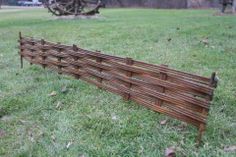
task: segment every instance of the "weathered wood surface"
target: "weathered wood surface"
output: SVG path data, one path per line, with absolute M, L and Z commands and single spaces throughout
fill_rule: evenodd
M 89 51 L 78 47 L 76 45 L 70 46 L 65 45 L 21 36 L 20 34 L 19 46 L 21 59 L 21 64 L 23 68 L 23 58 L 33 64 L 37 64 L 54 70 L 61 74 L 67 74 L 95 85 L 100 88 L 104 89 L 121 96 L 126 100 L 132 100 L 153 110 L 170 116 L 193 125 L 199 129 L 199 134 L 198 141 L 201 139 L 202 133 L 205 129 L 211 99 L 212 100 L 214 89 L 217 85 L 214 72 L 209 78 L 172 69 L 165 65 L 156 65 L 145 63 L 140 61 L 136 61 L 130 58 L 124 58 L 108 55 L 98 52 Z

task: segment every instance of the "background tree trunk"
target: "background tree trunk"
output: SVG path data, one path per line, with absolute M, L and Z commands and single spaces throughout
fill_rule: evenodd
M 124 7 L 124 5 L 122 1 L 123 0 L 117 0 L 118 4 L 119 2 L 120 7 Z
M 234 13 L 236 13 L 236 0 L 233 0 L 232 11 Z
M 2 1 L 3 0 L 0 0 L 0 8 L 1 10 Z

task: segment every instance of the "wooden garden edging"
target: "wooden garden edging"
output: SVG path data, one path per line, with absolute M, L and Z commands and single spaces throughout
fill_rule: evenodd
M 56 71 L 60 74 L 68 74 L 116 94 L 120 95 L 126 100 L 132 100 L 153 110 L 170 116 L 193 125 L 199 129 L 199 133 L 197 139 L 199 143 L 206 125 L 210 104 L 213 97 L 214 88 L 218 85 L 215 72 L 209 78 L 179 71 L 172 69 L 165 65 L 155 65 L 142 62 L 127 58 L 118 57 L 101 53 L 97 51 L 96 52 L 85 50 L 74 45 L 73 46 L 69 46 L 58 43 L 54 43 L 43 40 L 44 39 L 39 40 L 27 37 L 22 37 L 20 32 L 19 46 L 20 50 L 19 54 L 21 58 L 21 67 L 23 67 L 23 58 L 33 64 L 42 65 L 43 68 L 47 67 Z

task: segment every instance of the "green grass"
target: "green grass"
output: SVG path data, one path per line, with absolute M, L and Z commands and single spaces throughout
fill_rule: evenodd
M 236 39 L 236 16 L 214 16 L 215 10 L 169 10 L 135 9 L 107 9 L 100 11 L 104 19 L 82 20 L 57 20 L 44 10 L 20 10 L 5 12 L 0 10 L 0 128 L 3 134 L 0 138 L 0 156 L 109 156 L 140 156 L 149 157 L 163 156 L 165 148 L 175 145 L 178 156 L 236 156 L 233 152 L 224 152 L 224 147 L 236 144 Z M 132 102 L 125 102 L 118 96 L 101 90 L 82 81 L 66 76 L 59 75 L 49 70 L 44 70 L 38 66 L 31 66 L 25 62 L 24 68 L 20 70 L 20 63 L 17 46 L 18 34 L 19 30 L 24 35 L 70 44 L 76 44 L 91 50 L 100 50 L 108 54 L 132 58 L 155 64 L 166 64 L 176 69 L 205 76 L 210 76 L 212 72 L 216 71 L 220 79 L 219 85 L 215 93 L 209 116 L 207 129 L 203 137 L 203 144 L 200 148 L 195 147 L 196 128 L 191 126 L 183 127 L 182 123 L 166 116 L 147 109 Z M 207 37 L 209 41 L 209 46 L 205 46 L 200 41 Z M 63 93 L 59 92 L 63 86 L 67 86 L 69 92 Z M 167 125 L 160 125 L 160 120 L 168 119 Z M 47 95 L 56 90 L 57 94 L 54 98 Z M 66 146 L 70 141 L 72 143 L 67 150 Z M 168 42 L 169 37 L 173 40 Z M 58 107 L 57 103 L 62 104 Z

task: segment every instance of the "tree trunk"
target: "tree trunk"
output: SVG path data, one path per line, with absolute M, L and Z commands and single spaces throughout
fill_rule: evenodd
M 233 0 L 232 11 L 234 13 L 236 13 L 236 0 Z
M 117 1 L 121 7 L 124 7 L 124 5 L 122 1 L 123 0 L 117 0 Z

